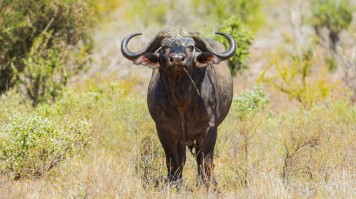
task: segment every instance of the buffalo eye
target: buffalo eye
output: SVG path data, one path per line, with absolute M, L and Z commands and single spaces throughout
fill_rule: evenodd
M 168 48 L 169 50 L 170 46 L 167 46 L 165 45 L 161 47 L 162 51 L 163 52 L 167 51 Z
M 187 46 L 186 49 L 189 49 L 191 51 L 193 51 L 194 47 L 194 46 L 190 45 L 191 46 Z

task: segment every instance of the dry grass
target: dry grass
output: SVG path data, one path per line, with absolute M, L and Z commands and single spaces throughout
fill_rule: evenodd
M 88 82 L 84 86 L 77 89 L 87 91 L 68 92 L 63 100 L 51 107 L 52 113 L 46 116 L 54 120 L 59 117 L 75 117 L 88 118 L 93 124 L 90 149 L 86 156 L 77 156 L 64 162 L 38 179 L 21 179 L 14 182 L 1 177 L 0 198 L 192 198 L 347 198 L 356 197 L 355 182 L 355 172 L 356 108 L 344 102 L 335 103 L 328 108 L 324 107 L 306 112 L 297 109 L 278 113 L 269 111 L 263 112 L 243 123 L 238 122 L 236 112 L 232 111 L 219 130 L 218 140 L 215 153 L 215 174 L 219 184 L 220 194 L 196 185 L 196 164 L 192 154 L 187 154 L 188 159 L 184 171 L 184 180 L 181 190 L 171 186 L 165 180 L 166 172 L 163 152 L 155 133 L 154 124 L 148 113 L 144 95 L 128 92 L 133 83 L 121 82 L 115 84 Z M 249 131 L 248 156 L 246 160 L 242 130 Z M 288 178 L 282 178 L 286 161 L 288 165 Z M 285 158 L 294 151 L 297 151 L 290 162 Z M 294 147 L 301 143 L 308 143 L 298 151 Z M 63 115 L 57 115 L 55 111 L 61 111 Z M 310 144 L 311 139 L 314 143 Z

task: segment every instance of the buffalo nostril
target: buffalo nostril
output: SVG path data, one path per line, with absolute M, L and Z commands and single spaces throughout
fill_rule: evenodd
M 169 57 L 169 61 L 172 63 L 180 64 L 180 63 L 185 61 L 186 60 L 186 56 L 185 55 L 181 53 L 177 54 L 178 53 L 172 53 Z

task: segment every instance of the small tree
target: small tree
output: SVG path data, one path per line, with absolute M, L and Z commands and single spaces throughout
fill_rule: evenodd
M 316 0 L 313 4 L 313 13 L 312 24 L 318 36 L 321 36 L 320 28 L 326 28 L 329 33 L 328 33 L 330 41 L 330 47 L 335 53 L 336 47 L 339 41 L 339 35 L 341 31 L 347 29 L 351 23 L 352 19 L 352 15 L 353 9 L 348 0 Z
M 326 99 L 330 94 L 331 90 L 334 86 L 330 82 L 327 76 L 319 78 L 312 77 L 313 73 L 312 52 L 307 50 L 302 57 L 295 57 L 291 60 L 289 60 L 288 64 L 284 65 L 279 64 L 277 61 L 272 61 L 262 72 L 259 77 L 259 81 L 266 83 L 274 87 L 280 91 L 288 95 L 291 99 L 295 99 L 301 103 L 304 108 L 308 109 L 312 107 L 319 101 Z M 272 70 L 273 67 L 275 69 L 277 74 L 269 77 L 266 75 L 267 71 Z
M 243 175 L 242 182 L 244 185 L 248 185 L 248 177 L 250 165 L 250 159 L 249 150 L 251 143 L 251 139 L 257 128 L 255 115 L 259 112 L 263 110 L 267 104 L 269 104 L 270 100 L 268 96 L 263 92 L 262 86 L 257 86 L 251 90 L 247 90 L 241 93 L 233 99 L 233 103 L 232 108 L 237 115 L 237 120 L 238 118 L 240 124 L 239 131 L 243 139 L 242 143 L 242 147 L 244 154 L 244 162 L 242 168 L 242 177 Z M 241 162 L 238 163 L 241 164 Z
M 246 66 L 245 61 L 249 56 L 249 52 L 248 49 L 252 42 L 253 38 L 252 33 L 247 30 L 242 24 L 238 18 L 234 16 L 233 16 L 223 22 L 219 31 L 229 34 L 233 37 L 237 45 L 236 52 L 236 53 L 233 57 L 228 60 L 228 64 L 231 72 L 234 76 L 236 74 L 238 70 L 247 68 L 247 64 Z M 226 41 L 226 39 L 216 36 L 216 40 L 221 42 L 222 43 L 226 46 L 228 46 L 228 41 Z
M 86 1 L 82 0 L 58 1 L 42 0 L 28 0 L 24 1 L 20 0 L 5 0 L 0 3 L 0 68 L 0 94 L 18 83 L 18 75 L 16 72 L 20 73 L 24 72 L 29 65 L 30 54 L 32 55 L 36 54 L 36 59 L 40 57 L 35 52 L 39 42 L 39 37 L 43 37 L 43 32 L 51 32 L 51 36 L 45 38 L 46 44 L 41 45 L 42 51 L 48 51 L 43 54 L 54 57 L 49 51 L 61 52 L 69 50 L 71 48 L 75 48 L 79 45 L 86 46 L 82 50 L 90 51 L 92 47 L 92 40 L 90 36 L 89 31 L 96 19 L 96 13 L 93 4 L 95 0 L 90 0 Z M 43 62 L 46 58 L 46 56 L 41 57 Z M 79 57 L 73 57 L 74 60 Z M 59 46 L 63 49 L 58 49 Z
M 354 9 L 347 0 L 317 0 L 312 4 L 313 10 L 312 24 L 314 28 L 316 33 L 320 39 L 320 43 L 327 49 L 327 53 L 325 59 L 326 63 L 328 67 L 329 71 L 335 71 L 340 63 L 340 57 L 338 56 L 340 47 L 339 47 L 340 34 L 342 30 L 346 30 L 350 25 L 352 20 L 352 13 Z
M 22 88 L 23 93 L 26 93 L 29 98 L 33 101 L 33 106 L 37 107 L 38 103 L 55 101 L 56 97 L 61 94 L 68 81 L 69 77 L 81 71 L 88 57 L 87 50 L 81 50 L 79 45 L 75 48 L 69 49 L 59 42 L 55 42 L 52 47 L 48 47 L 50 40 L 52 36 L 52 32 L 44 32 L 35 39 L 29 53 L 24 60 L 24 70 L 22 71 L 17 70 L 17 68 L 13 66 L 13 74 L 18 80 L 19 87 Z
M 44 33 L 37 38 L 36 38 L 31 49 L 30 50 L 29 54 L 24 61 L 25 66 L 26 66 L 24 71 L 19 73 L 15 67 L 13 69 L 17 75 L 28 95 L 33 102 L 33 106 L 37 106 L 39 102 L 43 102 L 47 99 L 54 99 L 66 84 L 67 80 L 66 70 L 61 59 L 61 55 L 59 49 L 53 48 L 47 49 L 47 45 L 51 34 L 47 33 Z

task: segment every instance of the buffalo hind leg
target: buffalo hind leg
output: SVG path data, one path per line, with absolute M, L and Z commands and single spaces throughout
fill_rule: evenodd
M 205 136 L 198 138 L 195 149 L 197 153 L 196 156 L 197 159 L 198 173 L 200 177 L 200 181 L 208 187 L 212 184 L 215 189 L 217 185 L 217 183 L 213 175 L 214 166 L 213 161 L 214 149 L 216 141 L 217 136 L 217 132 L 215 127 L 212 127 Z

